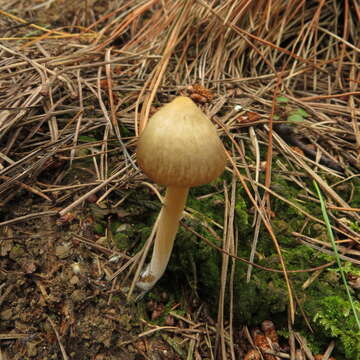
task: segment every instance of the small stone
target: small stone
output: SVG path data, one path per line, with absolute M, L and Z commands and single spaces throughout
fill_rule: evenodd
M 68 244 L 64 244 L 56 247 L 55 252 L 55 253 L 60 259 L 64 259 L 70 255 L 70 245 Z
M 174 326 L 175 323 L 174 318 L 173 316 L 169 315 L 167 315 L 165 319 L 165 325 L 170 326 Z
M 106 338 L 102 340 L 103 345 L 107 348 L 110 348 L 112 339 L 111 336 L 110 336 L 106 337 Z
M 73 271 L 75 274 L 79 274 L 81 272 L 81 268 L 79 263 L 78 262 L 74 262 L 71 266 Z
M 15 328 L 21 332 L 26 332 L 28 329 L 28 325 L 22 322 L 23 321 L 16 320 L 15 323 Z
M 10 320 L 12 317 L 12 310 L 10 309 L 9 309 L 2 311 L 0 314 L 0 318 L 3 320 Z
M 73 292 L 71 296 L 72 301 L 76 303 L 81 302 L 86 299 L 86 295 L 85 291 L 78 289 Z
M 89 195 L 86 199 L 86 201 L 90 203 L 94 203 L 98 200 L 98 196 L 96 194 L 93 194 Z
M 134 347 L 134 345 L 133 347 L 130 343 L 127 347 L 127 350 L 130 352 L 135 352 L 136 351 Z
M 22 264 L 22 268 L 26 274 L 31 274 L 35 272 L 37 267 L 36 263 L 32 261 L 26 261 Z
M 73 276 L 70 280 L 70 282 L 73 286 L 74 285 L 78 284 L 80 280 L 77 276 Z
M 0 256 L 5 256 L 12 250 L 13 244 L 11 241 L 6 241 L 4 242 L 3 242 L 1 247 L 0 248 Z

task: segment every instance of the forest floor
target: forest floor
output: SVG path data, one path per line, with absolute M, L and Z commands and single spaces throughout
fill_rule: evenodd
M 327 2 L 231 0 L 222 2 L 202 0 L 180 1 L 147 0 L 87 1 L 76 3 L 66 0 L 0 0 L 0 360 L 27 359 L 67 359 L 82 360 L 139 359 L 359 360 L 360 264 L 360 100 L 359 39 L 360 8 L 356 1 Z M 211 184 L 191 190 L 167 273 L 151 292 L 138 299 L 134 283 L 142 265 L 165 189 L 149 181 L 136 165 L 136 139 L 153 113 L 176 95 L 188 96 L 213 120 L 230 158 L 224 175 Z

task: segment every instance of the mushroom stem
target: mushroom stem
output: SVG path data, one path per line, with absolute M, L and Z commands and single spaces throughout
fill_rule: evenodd
M 185 205 L 189 189 L 185 187 L 180 187 L 168 186 L 166 191 L 163 208 L 162 208 L 152 256 L 150 263 L 142 274 L 137 284 L 138 287 L 146 291 L 150 290 L 161 277 L 165 271 L 171 254 L 176 235 Z

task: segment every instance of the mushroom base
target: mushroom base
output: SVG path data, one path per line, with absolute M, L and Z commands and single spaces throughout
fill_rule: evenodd
M 189 188 L 177 187 L 169 186 L 166 191 L 163 207 L 161 211 L 157 233 L 156 234 L 154 248 L 151 261 L 141 275 L 139 280 L 136 285 L 141 289 L 147 291 L 151 289 L 164 273 L 171 255 L 172 250 L 181 217 L 185 206 Z

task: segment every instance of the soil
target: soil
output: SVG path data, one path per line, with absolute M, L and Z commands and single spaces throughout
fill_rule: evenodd
M 146 303 L 132 304 L 126 301 L 126 296 L 116 284 L 117 278 L 112 283 L 106 279 L 119 268 L 117 262 L 123 255 L 115 250 L 95 242 L 100 238 L 92 233 L 88 218 L 76 214 L 68 222 L 47 216 L 8 226 L 3 231 L 0 259 L 0 302 L 1 306 L 0 319 L 1 347 L 4 359 L 97 359 L 177 359 L 177 354 L 169 344 L 159 336 L 145 337 L 138 336 L 146 329 L 146 323 L 152 311 L 146 310 Z M 40 208 L 25 199 L 24 204 L 13 207 L 10 211 L 16 216 L 27 214 L 30 207 L 34 213 Z M 86 245 L 77 239 L 75 235 L 84 237 L 90 245 Z M 156 307 L 165 304 L 157 301 Z

